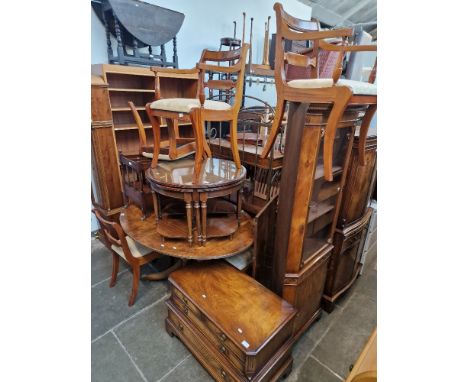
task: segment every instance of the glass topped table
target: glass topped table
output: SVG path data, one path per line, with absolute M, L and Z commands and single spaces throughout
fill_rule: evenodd
M 195 162 L 190 159 L 186 159 L 169 162 L 159 161 L 157 167 L 147 169 L 146 178 L 152 190 L 157 229 L 157 233 L 164 238 L 177 239 L 186 238 L 190 246 L 194 240 L 202 245 L 206 245 L 207 238 L 219 238 L 233 235 L 239 227 L 241 218 L 241 196 L 242 188 L 246 175 L 246 170 L 243 166 L 238 170 L 233 161 L 216 158 L 208 158 L 203 161 L 199 175 L 195 177 Z M 176 218 L 169 213 L 162 210 L 159 195 L 163 195 L 167 197 L 185 201 L 185 221 Z M 208 220 L 208 199 L 212 199 L 230 195 L 237 192 L 237 201 L 235 206 L 224 200 L 210 203 L 217 212 L 214 216 L 211 212 Z M 196 223 L 194 228 L 193 223 L 194 217 Z

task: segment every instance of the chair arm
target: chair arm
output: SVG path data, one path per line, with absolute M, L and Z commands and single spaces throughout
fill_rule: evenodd
M 336 45 L 328 43 L 320 39 L 319 43 L 319 47 L 325 50 L 332 51 L 344 52 L 361 51 L 377 51 L 377 45 Z

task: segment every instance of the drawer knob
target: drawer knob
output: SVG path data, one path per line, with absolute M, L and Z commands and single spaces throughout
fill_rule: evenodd
M 221 345 L 223 346 L 220 346 L 220 350 L 223 354 L 227 354 L 227 348 L 226 350 L 225 346 Z
M 186 303 L 187 305 L 188 301 L 184 296 L 182 299 L 185 305 Z
M 226 372 L 222 369 L 221 368 L 220 373 L 223 379 L 227 380 L 227 376 Z
M 224 333 L 221 333 L 219 336 L 219 338 L 222 340 L 220 341 L 225 341 L 227 337 L 226 336 Z
M 185 306 L 183 310 L 186 315 L 188 315 L 188 310 L 189 310 L 187 306 Z
M 180 331 L 183 331 L 184 327 L 183 328 L 182 324 L 179 323 L 178 327 Z

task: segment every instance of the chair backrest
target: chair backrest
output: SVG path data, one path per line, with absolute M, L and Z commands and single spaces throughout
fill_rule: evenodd
M 311 78 L 319 78 L 320 68 L 320 62 L 323 62 L 324 55 L 319 55 L 320 48 L 324 47 L 323 40 L 330 38 L 341 39 L 341 45 L 348 45 L 348 38 L 351 37 L 353 32 L 351 28 L 323 31 L 317 31 L 317 26 L 315 21 L 304 20 L 296 18 L 286 13 L 280 3 L 275 3 L 274 8 L 276 15 L 276 21 L 277 25 L 276 38 L 275 75 L 276 81 L 286 83 L 286 65 L 290 64 L 303 67 L 311 73 Z M 301 54 L 289 52 L 285 53 L 284 46 L 286 40 L 297 41 L 312 40 L 312 48 L 302 52 Z M 344 51 L 337 50 L 338 54 L 333 60 L 335 66 L 332 72 L 332 77 L 335 83 L 341 74 Z M 325 46 L 332 45 L 327 43 Z
M 144 150 L 144 149 L 147 145 L 146 134 L 144 126 L 140 116 L 133 102 L 129 100 L 128 104 L 132 112 L 134 118 L 137 125 L 139 137 L 139 153 L 141 156 Z
M 199 70 L 198 93 L 198 97 L 203 105 L 205 101 L 205 89 L 223 91 L 228 93 L 228 101 L 233 98 L 232 107 L 236 115 L 241 108 L 243 91 L 245 67 L 249 44 L 245 43 L 239 48 L 234 50 L 222 51 L 212 51 L 205 49 L 202 53 L 201 58 L 197 66 Z M 207 70 L 211 73 L 218 73 L 225 74 L 226 79 L 212 79 L 211 76 L 206 80 Z M 218 65 L 207 64 L 207 62 L 213 62 Z M 226 66 L 220 65 L 223 63 L 227 64 Z
M 101 227 L 100 230 L 107 247 L 111 249 L 112 244 L 121 247 L 124 253 L 126 259 L 130 264 L 133 260 L 133 257 L 127 243 L 126 236 L 123 230 L 120 225 L 116 222 L 111 221 L 104 218 L 97 208 L 93 208 L 92 211 L 95 215 L 99 222 Z

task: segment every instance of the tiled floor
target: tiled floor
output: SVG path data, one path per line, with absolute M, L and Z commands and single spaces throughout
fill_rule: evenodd
M 109 252 L 98 240 L 93 238 L 92 245 L 92 382 L 120 381 L 139 382 L 171 381 L 175 382 L 184 381 L 196 382 L 213 380 L 209 376 L 177 338 L 167 335 L 164 326 L 166 311 L 164 302 L 168 296 L 167 282 L 140 281 L 140 288 L 135 305 L 130 308 L 126 305 L 131 287 L 131 275 L 128 268 L 122 260 L 117 285 L 113 288 L 108 287 L 111 268 L 111 257 Z M 375 260 L 367 265 L 364 273 L 355 284 L 338 302 L 337 308 L 330 314 L 324 312 L 321 319 L 313 325 L 301 338 L 293 349 L 293 369 L 286 382 L 302 381 L 335 382 L 343 380 L 348 374 L 350 365 L 354 362 L 376 323 L 376 302 L 377 274 Z M 152 266 L 148 264 L 142 273 L 152 272 Z

